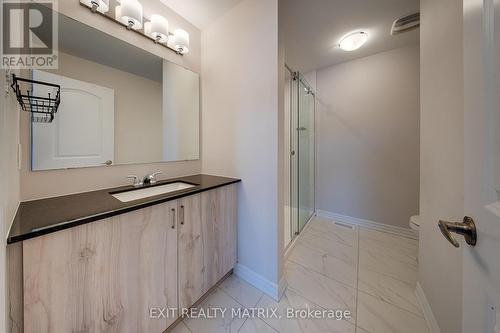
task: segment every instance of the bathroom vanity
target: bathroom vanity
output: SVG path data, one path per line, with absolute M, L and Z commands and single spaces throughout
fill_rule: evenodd
M 126 202 L 119 201 L 113 194 L 137 190 L 132 186 L 101 190 L 21 203 L 8 238 L 9 319 L 11 332 L 163 332 L 179 318 L 181 309 L 192 307 L 232 271 L 236 261 L 236 233 L 237 179 L 204 175 L 196 175 L 161 181 L 151 187 L 178 182 L 195 185 L 186 189 Z

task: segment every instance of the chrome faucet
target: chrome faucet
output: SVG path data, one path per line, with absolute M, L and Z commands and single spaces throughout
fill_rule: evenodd
M 162 173 L 163 172 L 153 172 L 155 173 L 148 174 L 142 178 L 142 181 L 138 176 L 134 175 L 130 175 L 126 177 L 132 179 L 134 180 L 133 186 L 137 188 L 140 187 L 156 184 L 157 182 L 156 176 Z
M 156 176 L 160 174 L 162 174 L 162 172 L 154 172 L 145 176 L 144 176 L 142 181 L 143 185 L 149 185 L 156 184 L 157 182 Z

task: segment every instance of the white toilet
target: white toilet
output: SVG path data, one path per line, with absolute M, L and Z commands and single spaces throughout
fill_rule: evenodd
M 419 215 L 415 215 L 410 217 L 409 225 L 411 229 L 415 231 L 418 235 L 419 232 L 420 224 L 421 222 L 420 217 Z

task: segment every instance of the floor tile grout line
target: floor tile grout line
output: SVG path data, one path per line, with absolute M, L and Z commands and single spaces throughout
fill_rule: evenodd
M 383 273 L 372 269 L 366 268 L 364 268 L 363 271 L 366 271 L 371 273 L 380 275 L 385 278 L 389 278 L 395 280 L 396 280 L 401 283 L 405 284 L 412 289 L 416 288 L 416 282 L 412 282 L 396 277 L 389 275 Z M 362 289 L 360 290 L 364 292 L 370 294 L 370 292 Z
M 247 282 L 240 278 L 236 276 L 235 277 L 235 278 L 240 279 L 242 283 L 246 284 L 255 289 L 260 295 L 258 300 L 255 305 L 252 306 L 254 307 L 259 303 L 262 298 L 264 294 L 262 291 L 256 288 Z M 223 293 L 227 295 L 239 304 L 245 308 L 248 308 L 240 302 L 235 298 L 223 289 L 221 288 L 222 284 L 217 287 L 217 288 L 221 290 Z
M 423 315 L 419 314 L 413 312 L 403 308 L 399 305 L 395 304 L 369 292 L 359 289 L 359 255 L 361 248 L 361 242 L 359 236 L 358 243 L 358 265 L 357 282 L 358 284 L 356 290 L 356 307 L 358 310 L 358 300 L 360 292 L 366 294 L 379 300 L 383 302 L 393 306 L 403 311 L 421 318 L 423 318 Z M 409 282 L 396 277 L 392 276 L 376 271 L 369 269 L 365 269 L 367 270 L 381 275 L 387 277 L 389 277 L 407 284 L 412 284 Z M 358 318 L 358 312 L 356 318 L 356 327 L 359 327 L 357 322 Z M 397 235 L 393 237 L 398 237 Z M 360 327 L 360 328 L 365 329 L 361 327 Z
M 183 324 L 186 329 L 191 333 L 193 333 L 192 331 L 184 321 L 183 319 L 179 324 Z
M 248 309 L 248 307 L 247 307 L 237 300 L 227 292 L 224 290 L 219 286 L 216 288 L 229 297 L 238 304 L 244 308 L 242 309 Z M 256 303 L 253 307 L 256 307 L 264 296 L 264 293 L 260 291 L 259 290 L 260 294 L 259 298 Z M 242 328 L 248 319 L 249 318 L 245 318 L 245 319 L 236 332 L 239 332 Z M 233 320 L 234 322 L 234 317 Z
M 237 332 L 240 332 L 241 330 L 244 326 L 248 319 L 249 318 L 245 318 L 245 319 L 240 327 L 238 328 Z
M 314 229 L 317 227 L 313 226 L 310 228 L 314 230 L 313 232 L 317 232 L 321 234 L 317 235 L 312 234 L 309 236 L 307 232 L 305 233 L 304 234 L 305 238 L 312 237 L 319 237 L 325 239 L 324 233 L 320 230 L 316 230 Z M 336 238 L 331 241 L 333 241 L 348 247 L 355 247 L 347 242 L 347 241 L 340 237 L 336 237 Z M 327 232 L 332 232 L 329 230 L 327 230 Z M 330 241 L 331 240 L 327 239 L 326 240 Z
M 305 247 L 310 250 L 317 253 L 318 254 L 322 255 L 326 255 L 332 258 L 334 258 L 343 262 L 348 265 L 351 264 L 343 259 L 343 258 L 336 256 L 333 254 L 329 252 L 325 251 L 321 249 L 315 248 L 313 246 L 306 244 L 303 241 L 302 243 L 298 243 L 296 244 Z M 355 251 L 355 248 L 351 247 L 349 247 L 349 249 L 354 249 Z M 344 246 L 345 245 L 339 244 L 336 245 L 340 245 Z
M 365 252 L 369 252 L 371 255 L 375 255 L 383 257 L 394 262 L 399 265 L 404 265 L 413 267 L 418 268 L 418 264 L 415 259 L 415 261 L 410 263 L 410 261 L 408 260 L 403 260 L 389 256 L 385 254 L 377 253 L 376 250 L 365 248 L 360 248 L 360 251 Z M 397 251 L 395 248 L 394 250 L 390 250 L 393 251 Z M 413 260 L 413 258 L 410 259 Z
M 299 291 L 292 287 L 286 288 L 290 290 L 306 300 L 317 307 L 325 310 L 329 310 L 327 308 L 323 306 L 318 304 L 314 301 L 310 299 L 306 296 L 304 295 Z
M 257 317 L 257 320 L 261 320 L 263 323 L 269 327 L 274 331 L 278 333 L 282 333 L 277 329 L 276 329 L 273 327 L 263 319 Z M 264 295 L 262 295 L 261 299 L 262 299 Z M 258 302 L 257 304 L 259 304 Z M 259 301 L 260 303 L 260 300 Z
M 346 283 L 331 277 L 315 270 L 311 268 L 305 266 L 293 260 L 289 259 L 287 260 L 299 266 L 300 266 L 304 269 L 309 270 L 326 278 L 333 281 L 338 283 L 355 290 L 357 288 L 354 286 L 350 285 Z
M 355 247 L 351 245 L 350 246 L 349 242 L 344 239 L 334 232 L 330 231 L 332 230 L 327 230 L 328 233 L 332 232 L 335 236 L 335 241 L 349 247 Z M 318 232 L 322 234 L 324 233 L 324 230 L 319 230 L 318 227 L 314 226 L 311 226 L 311 229 L 315 231 L 312 232 Z M 313 234 L 312 236 L 314 236 Z
M 264 297 L 264 293 L 262 291 L 261 294 L 256 304 L 254 305 L 257 306 L 263 298 Z
M 329 310 L 329 309 L 325 307 L 318 304 L 307 297 L 305 296 L 301 293 L 292 287 L 290 287 L 286 289 L 289 289 L 312 304 L 321 309 L 325 310 Z M 348 320 L 345 320 L 349 323 L 355 326 L 355 323 L 353 323 Z
M 359 299 L 360 293 L 366 294 L 379 300 L 385 303 L 393 306 L 409 314 L 422 318 L 422 315 L 413 312 L 403 308 L 402 307 L 363 290 L 359 290 L 360 260 L 360 252 L 368 250 L 361 244 L 361 229 L 372 231 L 371 229 L 367 228 L 358 227 L 356 227 L 357 241 L 357 255 L 356 278 L 356 286 L 355 288 L 324 274 L 313 269 L 308 268 L 301 264 L 293 260 L 289 259 L 289 261 L 302 267 L 302 268 L 309 269 L 314 272 L 329 279 L 351 288 L 355 289 L 356 303 L 355 329 L 361 329 L 365 330 L 364 328 L 358 325 L 359 315 Z M 410 285 L 412 284 L 412 282 L 400 279 L 400 278 L 369 269 L 365 269 L 367 270 L 381 275 L 390 278 L 397 280 Z M 411 239 L 397 235 L 395 235 L 381 231 L 376 231 L 383 234 L 387 234 L 392 237 L 407 240 Z M 298 292 L 294 288 L 290 287 L 290 289 L 297 293 L 297 294 L 310 301 L 307 297 Z M 338 244 L 345 245 L 344 243 L 337 240 L 335 240 Z M 381 242 L 381 240 L 372 240 L 377 242 Z M 314 249 L 318 252 L 324 252 L 326 251 L 321 251 Z M 305 245 L 308 249 L 312 247 Z M 312 300 L 311 303 L 316 304 Z M 315 304 L 321 308 L 323 307 Z M 403 262 L 401 263 L 405 264 L 407 263 Z M 389 248 L 391 250 L 395 249 Z
M 262 321 L 267 325 L 273 329 L 275 331 L 279 333 L 280 333 L 280 331 L 271 326 L 271 325 L 265 320 L 270 318 L 268 318 L 263 318 Z M 287 292 L 285 291 L 289 289 L 289 286 L 287 286 L 284 291 L 282 297 L 282 299 L 285 295 L 286 293 Z M 264 296 L 264 293 L 261 297 L 261 298 L 257 304 L 258 305 Z M 280 300 L 281 302 L 281 299 Z
M 381 297 L 378 296 L 366 291 L 362 290 L 358 290 L 358 292 L 362 292 L 360 293 L 366 294 L 382 302 L 386 303 L 395 307 L 410 314 L 412 314 L 419 317 L 424 318 L 423 315 L 410 311 L 394 303 L 381 298 Z
M 331 277 L 320 272 L 314 269 L 307 267 L 300 263 L 290 258 L 292 257 L 290 255 L 287 260 L 288 261 L 300 266 L 306 270 L 310 270 L 322 276 L 341 284 L 350 288 L 355 289 L 356 287 Z M 315 249 L 311 249 L 311 247 L 303 245 L 306 247 L 318 253 L 321 252 Z M 359 249 L 354 249 L 357 250 L 358 262 L 359 260 Z M 339 257 L 331 257 L 335 258 L 339 259 L 338 258 Z M 358 246 L 359 244 L 359 238 L 358 240 Z M 351 247 L 355 248 L 355 245 Z M 356 234 L 357 232 L 357 227 L 356 229 Z M 339 260 L 346 262 L 340 259 Z M 340 244 L 342 245 L 344 245 L 344 244 Z
M 217 286 L 217 287 L 214 291 L 215 293 L 215 290 L 218 290 L 227 296 L 239 305 L 244 309 L 248 309 L 247 307 L 242 304 L 229 294 L 225 291 L 219 286 Z M 245 319 L 238 329 L 235 331 L 238 332 L 242 328 L 247 319 L 246 317 Z M 263 294 L 264 293 L 260 292 L 261 294 L 258 301 L 256 305 L 258 304 L 263 296 Z M 185 324 L 185 325 L 190 331 L 192 333 L 192 332 L 186 323 Z M 234 317 L 233 320 L 230 322 L 234 321 Z M 184 323 L 184 320 L 183 321 Z
M 400 281 L 401 282 L 412 285 L 415 284 L 417 283 L 415 282 L 411 282 L 407 280 L 401 279 L 403 278 L 395 277 L 396 276 L 386 274 L 382 272 L 367 268 L 362 269 L 373 273 L 379 274 L 385 277 Z
M 247 307 L 241 303 L 241 302 L 237 300 L 227 292 L 218 286 L 217 289 L 219 290 L 236 302 L 238 304 L 244 308 L 244 309 L 248 309 L 248 307 Z M 259 298 L 259 302 L 262 296 L 262 295 Z M 263 294 L 263 293 L 259 291 L 262 294 Z M 258 302 L 257 303 L 258 305 Z
M 362 228 L 363 230 L 372 231 L 378 233 L 382 233 L 389 236 L 399 238 L 403 238 L 406 240 L 410 240 L 417 241 L 418 243 L 418 238 L 414 239 L 416 238 L 409 237 L 401 234 L 397 234 L 389 231 L 377 230 L 377 229 L 364 226 L 359 226 L 360 230 Z
M 264 320 L 259 318 L 256 319 L 261 321 L 272 330 L 275 332 L 280 333 L 281 333 L 281 332 L 273 327 Z

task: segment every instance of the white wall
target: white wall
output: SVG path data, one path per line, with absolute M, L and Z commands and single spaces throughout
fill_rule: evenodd
M 280 275 L 279 262 L 282 249 L 278 244 L 283 238 L 279 231 L 278 220 L 282 215 L 282 195 L 278 177 L 279 167 L 279 133 L 278 108 L 282 101 L 278 101 L 278 15 L 277 0 L 246 0 L 236 6 L 202 31 L 202 171 L 208 173 L 242 178 L 239 188 L 238 223 L 238 264 L 247 277 L 253 277 L 250 282 L 264 287 L 269 294 L 276 292 Z
M 419 257 L 419 280 L 428 301 L 443 333 L 461 332 L 462 296 L 462 280 L 461 251 L 450 245 L 441 234 L 437 226 L 438 220 L 462 221 L 464 211 L 464 137 L 462 27 L 462 1 L 450 0 L 421 0 L 421 162 L 420 211 L 422 223 L 420 232 Z
M 29 157 L 29 121 L 27 115 L 23 114 L 21 133 L 23 148 L 23 161 L 21 183 L 21 196 L 23 201 L 46 197 L 86 191 L 123 185 L 129 181 L 124 178 L 131 173 L 141 176 L 154 171 L 162 171 L 160 178 L 173 177 L 201 172 L 201 161 L 171 162 L 103 167 L 96 167 L 80 169 L 60 170 L 31 172 Z M 93 27 L 130 43 L 166 59 L 196 72 L 201 72 L 201 31 L 157 0 L 145 0 L 141 1 L 144 7 L 144 16 L 148 17 L 155 12 L 164 15 L 169 21 L 170 29 L 182 28 L 190 33 L 190 52 L 184 56 L 179 56 L 141 36 L 126 30 L 121 26 L 106 19 L 90 12 L 90 10 L 80 5 L 78 0 L 73 1 L 59 1 L 59 12 L 72 18 L 83 22 Z
M 0 331 L 6 327 L 6 249 L 6 239 L 20 200 L 20 176 L 17 167 L 17 148 L 19 141 L 19 113 L 15 96 L 10 89 L 8 97 L 4 92 L 4 86 L 5 70 L 0 70 L 0 78 L 2 81 L 2 90 L 0 93 L 0 229 L 2 233 L 0 244 Z
M 317 192 L 317 209 L 405 228 L 408 228 L 409 217 L 419 212 L 419 45 L 412 45 L 343 63 L 317 71 L 317 176 L 316 180 Z

